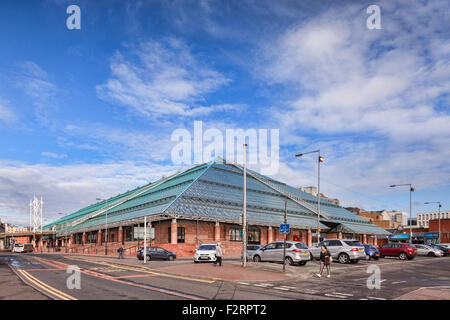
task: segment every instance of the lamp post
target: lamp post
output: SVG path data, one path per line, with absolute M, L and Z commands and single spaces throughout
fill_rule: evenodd
M 317 150 L 308 152 L 296 154 L 296 157 L 300 157 L 307 154 L 314 153 L 318 152 L 318 191 L 317 189 L 318 196 L 317 194 L 318 202 L 318 215 L 317 220 L 318 224 L 317 235 L 317 243 L 321 242 L 320 241 L 320 163 L 324 161 L 324 159 L 320 154 L 320 149 Z
M 440 211 L 442 206 L 440 202 L 438 201 L 434 201 L 436 202 L 426 202 L 423 204 L 434 204 L 434 203 L 438 204 L 438 222 L 439 220 L 438 227 L 439 236 L 438 239 L 438 243 L 441 243 L 441 215 Z
M 243 175 L 243 224 L 243 245 L 242 264 L 244 268 L 246 267 L 247 255 L 247 235 L 246 228 L 247 222 L 246 211 L 246 188 L 247 156 L 247 144 L 243 144 L 243 150 L 244 154 L 243 155 L 244 159 L 243 164 L 244 164 Z
M 408 186 L 409 186 L 410 196 L 410 223 L 409 221 L 410 229 L 410 243 L 412 243 L 412 192 L 414 191 L 414 187 L 413 189 L 412 184 L 400 184 L 396 185 L 390 185 L 390 187 Z
M 105 215 L 105 256 L 107 256 L 107 252 L 108 234 L 108 222 L 107 218 L 108 214 L 106 210 Z M 107 206 L 107 199 L 96 198 L 97 201 L 106 201 L 104 208 L 108 207 Z

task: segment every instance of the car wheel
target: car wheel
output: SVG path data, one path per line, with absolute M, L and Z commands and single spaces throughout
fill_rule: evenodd
M 168 261 L 173 261 L 174 259 L 174 257 L 172 256 L 168 256 Z
M 299 264 L 299 266 L 303 266 L 307 264 L 307 261 L 301 261 L 297 264 Z
M 375 257 L 373 258 L 375 261 L 379 260 L 379 257 Z
M 432 252 L 430 252 L 429 251 L 428 256 L 433 257 L 434 255 L 434 257 L 437 255 Z
M 402 260 L 406 260 L 407 258 L 407 254 L 403 252 L 402 251 L 399 255 L 399 259 Z
M 195 260 L 194 259 L 194 263 L 199 263 L 199 261 Z
M 339 262 L 343 264 L 348 263 L 350 259 L 349 260 L 349 256 L 345 253 L 340 253 L 342 254 L 339 254 L 338 258 Z
M 380 254 L 380 258 L 385 258 L 385 256 Z
M 261 262 L 261 257 L 258 255 L 256 255 L 253 257 L 253 261 L 256 262 Z
M 285 263 L 291 265 L 293 265 L 293 261 L 292 258 L 288 257 L 285 258 Z
M 146 256 L 146 261 L 150 261 L 151 260 L 151 256 L 149 255 Z

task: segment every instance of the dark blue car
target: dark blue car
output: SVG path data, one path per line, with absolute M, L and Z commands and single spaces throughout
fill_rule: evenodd
M 364 244 L 365 252 L 368 257 L 369 261 L 371 259 L 377 260 L 380 258 L 380 254 L 377 248 L 373 245 L 368 244 Z

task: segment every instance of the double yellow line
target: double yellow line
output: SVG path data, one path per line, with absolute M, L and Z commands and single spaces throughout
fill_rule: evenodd
M 35 285 L 45 291 L 63 300 L 79 300 L 67 294 L 48 285 L 39 280 L 24 270 L 18 270 L 18 271 L 22 276 Z

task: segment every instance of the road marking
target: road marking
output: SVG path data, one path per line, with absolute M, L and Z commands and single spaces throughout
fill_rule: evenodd
M 341 299 L 349 298 L 346 296 L 339 295 L 335 294 L 330 294 L 326 293 L 325 296 L 330 297 L 343 298 Z
M 281 287 L 289 289 L 296 289 L 296 287 L 288 286 L 279 286 Z
M 148 290 L 155 291 L 162 293 L 181 297 L 194 300 L 205 300 L 205 298 L 177 292 L 155 287 L 148 285 L 143 285 L 132 282 L 116 279 L 108 275 L 101 274 L 96 272 L 85 269 L 80 268 L 80 272 L 93 276 L 120 283 L 137 287 L 143 288 Z M 40 259 L 44 263 L 51 264 L 44 259 Z M 70 265 L 58 262 L 54 262 L 59 264 L 68 266 Z M 151 271 L 147 273 L 152 273 Z
M 153 274 L 139 274 L 137 275 L 132 275 L 122 276 L 112 277 L 112 279 L 118 279 L 131 278 L 148 277 L 156 276 Z
M 353 294 L 343 293 L 335 292 L 331 292 L 334 294 L 342 295 L 347 296 L 353 296 Z
M 368 296 L 366 297 L 370 299 L 381 300 L 385 300 L 387 299 L 375 297 Z
M 274 289 L 288 291 L 291 289 L 280 287 L 274 287 Z
M 238 282 L 238 284 L 246 285 L 250 285 L 250 283 L 242 282 Z
M 50 286 L 36 278 L 24 270 L 18 270 L 19 274 L 20 273 L 27 279 L 32 283 L 39 287 L 45 291 L 50 293 L 55 296 L 63 300 L 79 300 L 65 293 Z
M 408 282 L 406 281 L 395 281 L 397 282 L 392 282 L 392 284 L 396 284 Z
M 308 289 L 298 289 L 297 291 L 303 293 L 312 294 L 316 294 L 320 291 Z

